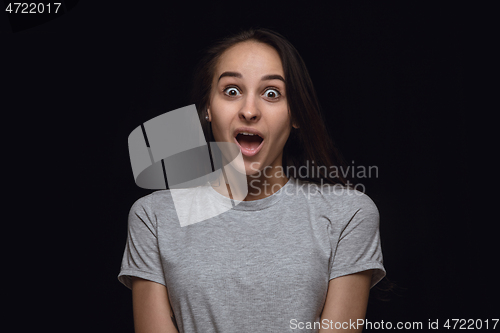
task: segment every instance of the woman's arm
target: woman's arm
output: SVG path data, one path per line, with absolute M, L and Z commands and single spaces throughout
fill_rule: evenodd
M 136 333 L 179 333 L 173 322 L 173 315 L 168 298 L 167 288 L 161 284 L 132 276 L 132 287 L 133 307 L 134 325 Z
M 348 325 L 350 323 L 357 322 L 359 318 L 365 320 L 366 311 L 370 288 L 372 274 L 372 270 L 368 270 L 357 273 L 339 277 L 330 280 L 324 308 L 321 317 L 321 328 L 319 333 L 336 332 L 362 332 L 362 326 Z M 337 327 L 344 327 L 339 330 L 335 329 L 335 323 L 338 323 Z M 326 322 L 328 322 L 328 329 L 323 328 Z

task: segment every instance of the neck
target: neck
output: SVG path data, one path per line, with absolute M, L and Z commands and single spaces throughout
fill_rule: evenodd
M 268 167 L 264 172 L 260 172 L 255 176 L 251 175 L 247 175 L 248 194 L 244 201 L 249 201 L 262 199 L 272 195 L 283 187 L 287 183 L 288 179 L 280 167 Z
M 270 196 L 281 189 L 288 181 L 288 179 L 284 173 L 282 167 L 268 166 L 266 169 L 253 175 L 246 175 L 247 194 L 244 197 L 244 188 L 238 189 L 238 186 L 229 187 L 229 184 L 238 184 L 236 180 L 240 180 L 239 184 L 241 184 L 242 175 L 233 169 L 231 168 L 224 168 L 224 172 L 220 172 L 219 183 L 227 186 L 216 186 L 212 185 L 217 192 L 231 199 L 235 199 L 241 201 L 250 201 L 262 199 Z

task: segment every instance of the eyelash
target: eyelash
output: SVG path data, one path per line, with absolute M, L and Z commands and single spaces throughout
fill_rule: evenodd
M 268 86 L 264 92 L 264 94 L 270 90 L 272 90 L 276 91 L 278 96 L 273 98 L 269 98 L 274 100 L 280 98 L 282 94 L 281 94 L 280 90 L 276 87 L 270 86 L 269 88 Z M 227 96 L 231 97 L 233 96 L 229 96 L 226 92 L 228 92 L 226 91 L 232 88 L 238 90 L 239 93 L 241 93 L 237 86 L 232 86 L 232 85 L 224 88 L 223 91 L 226 95 Z

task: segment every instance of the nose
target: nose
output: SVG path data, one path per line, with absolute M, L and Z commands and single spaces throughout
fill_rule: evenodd
M 261 113 L 255 102 L 252 98 L 247 98 L 244 104 L 240 110 L 239 113 L 239 117 L 241 121 L 255 122 L 259 120 L 261 116 Z

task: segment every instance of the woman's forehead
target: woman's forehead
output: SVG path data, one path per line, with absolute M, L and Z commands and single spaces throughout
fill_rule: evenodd
M 215 70 L 214 76 L 218 78 L 221 73 L 228 71 L 241 73 L 242 76 L 249 75 L 257 75 L 278 74 L 283 75 L 283 67 L 278 52 L 272 47 L 264 43 L 248 41 L 236 44 L 224 52 L 220 57 Z

